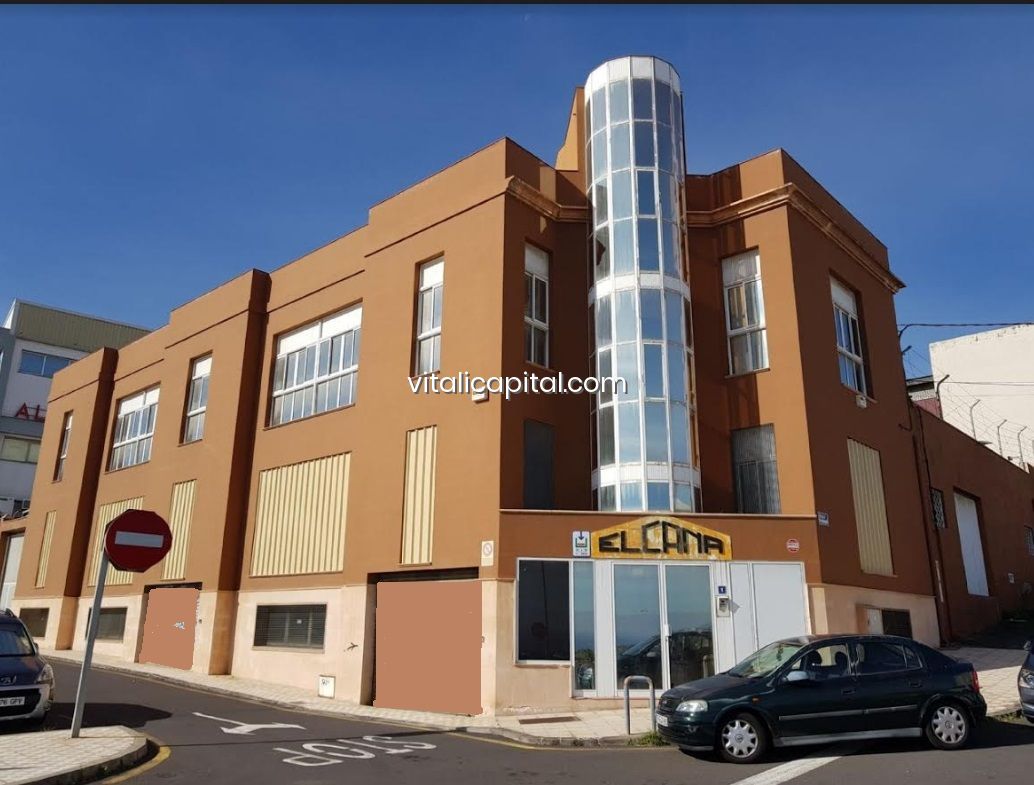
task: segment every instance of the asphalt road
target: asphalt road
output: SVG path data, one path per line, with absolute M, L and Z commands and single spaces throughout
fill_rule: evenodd
M 121 724 L 144 731 L 172 752 L 166 760 L 129 778 L 134 785 L 192 785 L 203 782 L 250 785 L 380 784 L 398 782 L 450 785 L 510 783 L 514 785 L 646 785 L 676 783 L 707 785 L 775 785 L 791 781 L 798 785 L 863 785 L 906 782 L 922 785 L 989 782 L 1006 783 L 1029 781 L 1034 755 L 1034 726 L 988 722 L 971 749 L 950 753 L 933 751 L 917 740 L 876 743 L 853 748 L 829 747 L 812 750 L 780 750 L 765 764 L 749 766 L 726 764 L 714 759 L 688 757 L 671 748 L 557 749 L 529 748 L 507 742 L 381 723 L 348 720 L 268 706 L 97 669 L 91 676 L 86 726 Z M 69 727 L 78 667 L 55 662 L 60 698 L 47 725 L 51 728 Z

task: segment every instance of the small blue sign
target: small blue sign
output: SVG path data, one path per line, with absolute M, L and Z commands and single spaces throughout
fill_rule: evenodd
M 728 594 L 726 585 L 719 585 L 717 588 L 717 592 L 719 596 L 724 596 Z

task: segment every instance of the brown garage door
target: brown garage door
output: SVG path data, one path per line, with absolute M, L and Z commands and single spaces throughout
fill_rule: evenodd
M 199 589 L 187 587 L 151 589 L 147 595 L 144 630 L 139 662 L 154 663 L 188 670 L 192 667 Z
M 436 711 L 474 715 L 481 713 L 481 587 L 478 581 L 403 581 L 377 583 L 375 683 L 375 706 L 380 707 Z

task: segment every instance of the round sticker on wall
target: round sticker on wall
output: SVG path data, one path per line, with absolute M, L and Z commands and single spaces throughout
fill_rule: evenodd
M 791 538 L 786 541 L 786 548 L 788 552 L 793 553 L 798 553 L 800 549 L 800 542 L 795 538 Z

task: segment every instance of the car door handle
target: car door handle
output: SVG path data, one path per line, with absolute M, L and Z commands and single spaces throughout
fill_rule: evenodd
M 856 691 L 856 689 L 852 687 L 853 688 L 843 688 L 842 690 L 842 694 L 847 695 L 854 694 Z
M 922 686 L 923 682 L 920 680 L 916 680 L 908 682 L 908 686 L 912 688 L 917 688 Z

